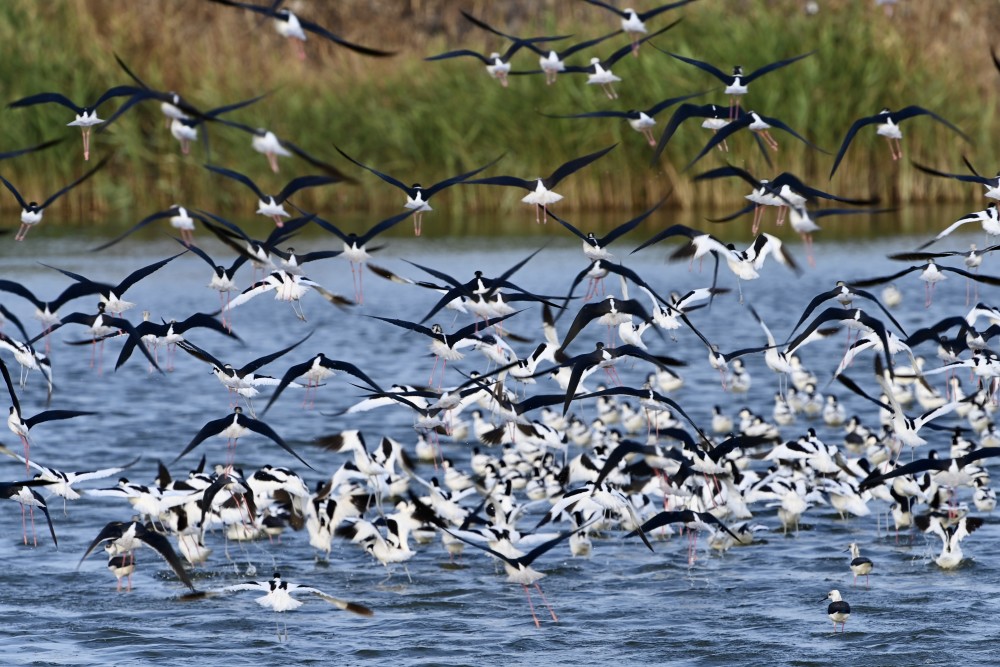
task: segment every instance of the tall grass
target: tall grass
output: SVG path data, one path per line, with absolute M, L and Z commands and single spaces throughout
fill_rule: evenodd
M 992 174 L 999 78 L 990 58 L 987 26 L 1000 24 L 997 3 L 907 3 L 890 20 L 868 1 L 828 0 L 817 15 L 807 15 L 800 0 L 702 0 L 650 22 L 659 26 L 683 15 L 683 23 L 655 40 L 663 49 L 715 63 L 724 70 L 739 62 L 748 70 L 810 50 L 816 54 L 753 83 L 746 106 L 780 119 L 832 154 L 855 118 L 916 103 L 943 115 L 970 135 L 970 143 L 927 117 L 905 123 L 904 160 L 895 164 L 871 127 L 859 133 L 832 183 L 827 179 L 833 159 L 780 132 L 770 169 L 748 137 L 733 136 L 729 155 L 714 151 L 687 173 L 680 172 L 710 137 L 694 119 L 681 126 L 657 164 L 650 165 L 651 148 L 623 122 L 607 119 L 559 120 L 540 115 L 648 107 L 661 99 L 701 90 L 711 91 L 691 102 L 728 104 L 717 82 L 705 73 L 646 46 L 637 60 L 628 55 L 615 65 L 621 99 L 610 101 L 580 75 L 563 75 L 550 87 L 541 76 L 517 76 L 505 90 L 487 76 L 481 63 L 468 57 L 429 63 L 422 58 L 451 49 L 504 50 L 505 41 L 467 24 L 449 0 L 298 2 L 299 12 L 355 41 L 399 52 L 390 59 L 367 59 L 312 37 L 307 60 L 300 63 L 270 25 L 252 14 L 200 0 L 123 3 L 113 0 L 14 0 L 0 4 L 0 39 L 24 47 L 6 51 L 0 82 L 9 101 L 41 91 L 60 91 L 79 103 L 91 101 L 108 87 L 130 82 L 113 60 L 116 52 L 151 86 L 178 92 L 205 109 L 268 92 L 266 99 L 230 115 L 234 120 L 271 129 L 349 173 L 359 181 L 304 192 L 296 202 L 334 219 L 344 210 L 395 211 L 401 194 L 340 158 L 333 146 L 406 182 L 429 183 L 506 155 L 489 173 L 532 177 L 546 175 L 565 160 L 618 142 L 613 153 L 563 182 L 564 210 L 641 209 L 672 189 L 674 206 L 726 207 L 747 191 L 743 183 L 694 183 L 689 176 L 728 160 L 764 178 L 787 170 L 822 188 L 853 196 L 878 196 L 885 202 L 976 199 L 978 189 L 915 172 L 908 159 L 959 172 L 963 153 Z M 314 170 L 303 162 L 286 161 L 279 176 L 272 175 L 243 132 L 210 126 L 210 154 L 200 145 L 182 157 L 155 104 L 143 104 L 93 139 L 92 155 L 116 154 L 108 168 L 69 197 L 61 212 L 63 219 L 139 216 L 176 202 L 238 218 L 252 214 L 254 200 L 245 189 L 201 168 L 208 161 L 245 172 L 265 189 L 278 189 L 288 178 Z M 53 149 L 0 164 L 0 170 L 30 198 L 42 198 L 86 169 L 68 109 L 46 105 L 3 111 L 2 149 L 13 149 L 47 137 L 65 136 L 68 140 Z M 618 25 L 612 14 L 575 0 L 496 3 L 479 0 L 460 5 L 501 29 L 518 35 L 573 34 L 566 44 L 606 32 Z M 514 216 L 533 216 L 506 187 L 458 186 L 439 196 L 450 211 L 498 211 L 498 225 Z M 538 57 L 523 51 L 514 58 L 515 70 L 536 68 Z M 618 37 L 595 48 L 604 57 L 625 42 Z M 10 210 L 13 199 L 4 195 L 0 205 Z M 662 128 L 672 109 L 657 118 Z

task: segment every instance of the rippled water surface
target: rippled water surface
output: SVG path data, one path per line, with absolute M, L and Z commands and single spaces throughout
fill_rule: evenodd
M 191 574 L 200 590 L 214 590 L 280 570 L 284 577 L 372 607 L 372 619 L 349 615 L 313 598 L 295 612 L 278 615 L 253 603 L 253 592 L 182 600 L 185 589 L 152 550 L 139 550 L 133 592 L 117 594 L 101 550 L 79 563 L 88 544 L 109 520 L 130 520 L 131 509 L 118 499 L 86 496 L 63 509 L 60 498 L 50 500 L 58 550 L 40 523 L 38 548 L 22 546 L 18 506 L 6 502 L 0 515 L 0 636 L 5 664 L 446 664 L 579 665 L 603 663 L 697 665 L 830 665 L 995 664 L 1000 563 L 993 519 L 964 543 L 968 561 L 955 571 L 943 572 L 930 559 L 940 548 L 937 538 L 887 536 L 876 529 L 875 516 L 842 520 L 828 507 L 810 509 L 798 534 L 783 535 L 773 509 L 754 507 L 756 521 L 770 527 L 757 544 L 718 555 L 699 541 L 697 561 L 689 566 L 683 537 L 654 542 L 655 553 L 613 531 L 596 540 L 591 558 L 573 558 L 562 544 L 535 562 L 559 623 L 540 612 L 541 629 L 532 624 L 524 594 L 488 556 L 470 548 L 453 564 L 439 542 L 419 546 L 406 568 L 387 570 L 354 545 L 337 539 L 329 562 L 317 560 L 304 532 L 286 531 L 278 542 L 225 543 L 218 533 L 205 537 L 214 554 Z M 173 373 L 151 375 L 138 355 L 117 372 L 111 371 L 121 343 L 106 343 L 102 373 L 89 367 L 90 348 L 64 344 L 87 337 L 80 327 L 66 326 L 52 338 L 56 386 L 51 408 L 99 411 L 100 415 L 43 424 L 34 431 L 33 460 L 71 471 L 106 467 L 143 457 L 126 475 L 135 481 L 152 482 L 158 460 L 171 461 L 204 423 L 230 412 L 229 397 L 205 364 L 179 352 Z M 316 331 L 312 339 L 266 370 L 275 375 L 318 352 L 359 365 L 379 383 L 426 383 L 431 365 L 424 340 L 364 315 L 419 320 L 438 296 L 419 288 L 391 283 L 365 273 L 365 305 L 342 312 L 311 293 L 302 301 L 308 321 L 297 321 L 288 305 L 264 295 L 233 311 L 234 327 L 245 343 L 237 346 L 213 332 L 193 332 L 191 340 L 237 366 Z M 240 440 L 236 458 L 247 473 L 266 463 L 293 467 L 312 487 L 347 459 L 309 444 L 316 437 L 349 428 L 362 428 L 370 446 L 387 434 L 413 447 L 412 415 L 396 408 L 338 417 L 361 394 L 340 374 L 319 390 L 314 410 L 302 411 L 300 395 L 290 388 L 265 418 L 318 472 L 310 471 L 279 449 L 255 436 Z M 782 341 L 810 298 L 840 280 L 887 274 L 905 266 L 887 262 L 886 253 L 918 245 L 918 239 L 893 238 L 820 244 L 815 267 L 806 266 L 800 242 L 788 243 L 806 270 L 801 277 L 769 263 L 761 280 L 743 284 L 743 293 Z M 172 241 L 127 242 L 100 256 L 79 251 L 94 239 L 30 237 L 21 247 L 4 250 L 1 278 L 19 280 L 45 299 L 61 291 L 67 280 L 38 261 L 111 282 L 178 249 Z M 743 404 L 770 418 L 777 381 L 759 356 L 746 358 L 754 382 L 750 394 L 726 394 L 706 361 L 706 349 L 690 332 L 680 331 L 677 342 L 645 334 L 652 350 L 687 360 L 684 387 L 673 396 L 697 419 L 706 424 L 713 403 L 734 414 Z M 467 279 L 477 267 L 494 276 L 539 247 L 538 240 L 453 241 L 395 238 L 375 261 L 411 277 L 427 277 L 403 258 Z M 159 319 L 218 308 L 206 264 L 188 254 L 129 291 L 128 297 Z M 764 343 L 761 330 L 737 300 L 735 280 L 723 267 L 719 282 L 735 289 L 691 319 L 725 351 Z M 512 278 L 527 289 L 564 294 L 570 277 L 587 265 L 576 242 L 553 242 Z M 907 331 L 965 310 L 965 282 L 955 275 L 938 287 L 932 307 L 924 309 L 922 284 L 911 275 L 898 283 L 907 297 L 895 314 Z M 712 268 L 665 263 L 666 249 L 653 248 L 627 258 L 628 264 L 662 292 L 707 286 Z M 872 408 L 829 379 L 843 352 L 843 334 L 803 350 L 803 361 L 869 426 L 878 423 Z M 307 275 L 335 292 L 351 294 L 351 274 L 339 258 L 310 267 Z M 854 540 L 876 564 L 870 589 L 852 588 L 846 546 Z M 854 609 L 843 636 L 832 634 L 823 598 L 832 587 L 840 589 Z M 506 325 L 532 342 L 513 344 L 522 357 L 540 340 L 540 310 L 530 306 Z M 203 452 L 221 463 L 225 446 L 213 437 L 171 469 L 181 478 Z M 36 373 L 20 395 L 27 415 L 44 409 L 44 388 Z M 841 431 L 801 419 L 781 432 L 789 439 L 815 425 L 826 442 L 841 442 Z M 37 332 L 29 304 L 4 293 L 0 300 Z M 445 442 L 445 454 L 467 467 L 472 444 Z M 582 353 L 606 333 L 592 324 L 572 347 Z M 18 462 L 3 458 L 0 479 L 13 480 L 25 476 Z M 625 381 L 638 386 L 647 369 L 641 363 L 620 371 Z M 872 356 L 864 354 L 851 374 L 867 380 Z M 455 365 L 466 371 L 486 365 L 476 353 Z M 62 310 L 92 312 L 92 300 L 83 298 Z M 928 437 L 945 453 L 949 436 L 935 432 Z M 590 403 L 572 407 L 588 420 L 596 415 Z M 278 642 L 276 623 L 287 623 L 289 642 Z M 427 479 L 437 472 L 425 463 L 416 472 Z M 2 441 L 19 452 L 21 446 L 9 432 Z M 225 256 L 221 245 L 204 241 L 209 251 Z M 527 529 L 540 517 L 541 509 L 524 519 Z M 112 486 L 114 477 L 82 487 Z M 981 297 L 995 300 L 996 289 L 986 288 Z M 959 249 L 978 236 L 956 239 Z M 627 238 L 623 255 L 639 242 Z M 983 272 L 999 273 L 987 259 Z M 449 366 L 449 383 L 461 377 Z M 558 325 L 564 333 L 573 313 Z

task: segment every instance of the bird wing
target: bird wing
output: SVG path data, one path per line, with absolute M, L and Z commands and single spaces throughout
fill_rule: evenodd
M 243 184 L 254 192 L 260 200 L 267 197 L 250 178 L 238 172 L 209 164 L 204 164 L 205 168 L 209 170 L 237 181 Z
M 777 69 L 781 68 L 814 54 L 815 50 L 804 54 L 787 59 L 774 62 L 757 69 L 750 73 L 740 78 L 744 84 L 748 84 L 757 78 Z
M 728 84 L 733 80 L 733 76 L 724 72 L 710 63 L 682 56 L 674 53 L 668 52 L 668 54 L 677 59 L 694 66 L 710 74 L 724 83 Z
M 269 426 L 264 422 L 242 415 L 239 418 L 242 424 L 248 429 L 270 439 L 288 452 L 302 463 L 312 470 L 316 470 L 298 454 Z
M 849 129 L 836 155 L 834 163 L 830 173 L 831 180 L 846 151 L 858 130 L 867 125 L 884 121 L 886 117 L 884 114 L 878 114 L 873 116 L 863 117 L 855 121 Z
M 555 187 L 561 180 L 601 157 L 617 146 L 617 143 L 603 149 L 571 160 L 558 167 L 548 178 L 543 179 L 543 183 L 550 189 Z
M 106 165 L 110 159 L 110 156 L 106 156 L 91 169 L 75 180 L 47 198 L 39 207 L 43 209 L 47 207 L 61 196 L 90 177 Z
M 305 188 L 318 186 L 337 182 L 338 180 L 328 175 L 308 175 L 295 178 L 288 182 L 280 192 L 275 197 L 276 202 L 281 203 L 296 192 Z
M 304 29 L 351 50 L 361 54 L 373 57 L 385 57 L 395 55 L 396 52 L 385 51 L 364 46 L 351 42 L 331 32 L 325 28 L 305 19 L 298 17 L 300 24 Z

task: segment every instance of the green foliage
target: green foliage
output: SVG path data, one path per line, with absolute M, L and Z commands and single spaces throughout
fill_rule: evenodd
M 373 43 L 401 51 L 389 59 L 366 59 L 313 38 L 307 43 L 308 59 L 300 63 L 267 23 L 238 10 L 195 0 L 122 3 L 112 0 L 13 0 L 0 4 L 0 38 L 8 45 L 0 80 L 9 102 L 41 91 L 59 91 L 80 104 L 94 99 L 110 86 L 131 82 L 113 60 L 116 52 L 151 86 L 176 90 L 205 110 L 267 92 L 267 98 L 229 117 L 251 126 L 266 126 L 358 179 L 356 185 L 342 184 L 305 193 L 296 202 L 330 217 L 345 209 L 391 212 L 400 204 L 400 193 L 339 157 L 334 145 L 361 161 L 408 182 L 430 183 L 506 155 L 488 174 L 543 176 L 568 159 L 618 142 L 610 155 L 567 180 L 560 188 L 569 209 L 638 211 L 673 188 L 673 205 L 725 207 L 737 204 L 747 187 L 741 183 L 692 183 L 689 173 L 679 173 L 711 136 L 693 119 L 680 127 L 657 164 L 650 165 L 652 150 L 625 122 L 606 118 L 554 119 L 540 115 L 648 107 L 661 99 L 698 91 L 710 92 L 690 102 L 728 104 L 716 79 L 645 44 L 638 59 L 628 55 L 613 66 L 621 98 L 609 100 L 581 74 L 564 74 L 550 87 L 541 75 L 513 76 L 507 89 L 488 77 L 480 61 L 465 57 L 427 63 L 423 57 L 457 48 L 504 49 L 501 39 L 471 28 L 458 37 L 382 26 Z M 922 105 L 953 121 L 973 139 L 971 144 L 927 117 L 904 124 L 904 160 L 894 164 L 874 130 L 859 133 L 832 183 L 827 179 L 832 160 L 779 131 L 774 133 L 780 144 L 769 169 L 748 135 L 732 137 L 729 154 L 714 151 L 689 171 L 693 174 L 730 161 L 762 177 L 787 170 L 818 186 L 853 196 L 879 195 L 884 202 L 976 198 L 978 190 L 915 172 L 908 159 L 959 172 L 963 153 L 989 173 L 1000 75 L 993 69 L 986 40 L 961 29 L 971 24 L 990 25 L 996 11 L 988 2 L 955 9 L 936 3 L 888 18 L 870 2 L 830 0 L 812 17 L 796 1 L 701 0 L 655 21 L 685 20 L 654 41 L 661 49 L 711 62 L 725 70 L 738 63 L 749 69 L 812 50 L 814 55 L 752 83 L 745 107 L 779 118 L 833 154 L 853 121 L 886 106 Z M 139 216 L 177 202 L 240 219 L 253 212 L 245 188 L 203 170 L 208 161 L 243 171 L 268 190 L 315 169 L 298 160 L 283 160 L 281 174 L 273 175 L 241 130 L 210 126 L 210 153 L 200 144 L 184 157 L 166 128 L 157 103 L 143 103 L 92 139 L 92 156 L 116 153 L 111 166 L 66 201 L 72 219 L 93 211 Z M 84 171 L 77 129 L 64 127 L 73 114 L 56 104 L 4 110 L 2 150 L 10 150 L 44 138 L 67 137 L 55 148 L 0 165 L 0 171 L 26 192 L 51 192 Z M 536 16 L 526 10 L 512 32 L 574 34 L 564 45 L 613 29 L 615 19 L 591 5 L 563 0 L 545 4 Z M 498 211 L 507 216 L 529 216 L 516 193 L 497 187 L 459 186 L 442 195 L 451 211 Z M 537 68 L 536 55 L 523 51 L 514 56 L 514 70 Z M 604 57 L 626 42 L 618 36 L 594 48 Z M 428 2 L 424 11 L 457 12 L 449 3 Z M 572 62 L 583 65 L 591 54 L 583 51 Z M 101 117 L 110 116 L 118 101 L 103 107 Z M 483 17 L 503 29 L 502 17 Z M 656 118 L 661 129 L 673 110 Z

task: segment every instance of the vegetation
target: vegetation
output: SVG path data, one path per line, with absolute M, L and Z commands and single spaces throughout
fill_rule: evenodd
M 559 187 L 568 202 L 589 212 L 605 209 L 641 210 L 672 189 L 673 206 L 733 210 L 746 190 L 745 183 L 694 183 L 689 176 L 729 160 L 764 178 L 782 170 L 848 196 L 878 196 L 885 202 L 976 200 L 979 189 L 916 172 L 909 159 L 948 171 L 963 171 L 963 154 L 985 173 L 993 173 L 1000 75 L 991 63 L 988 26 L 1000 23 L 997 3 L 901 3 L 891 19 L 867 0 L 827 0 L 813 16 L 802 0 L 701 0 L 650 21 L 659 27 L 682 15 L 683 22 L 654 41 L 662 49 L 715 63 L 725 69 L 738 62 L 750 70 L 772 61 L 815 50 L 815 54 L 753 84 L 747 106 L 779 119 L 833 154 L 853 120 L 883 108 L 918 104 L 943 115 L 969 134 L 970 143 L 927 117 L 904 124 L 904 160 L 893 164 L 885 143 L 870 130 L 859 134 L 832 182 L 827 179 L 833 159 L 778 131 L 780 146 L 769 169 L 748 137 L 734 136 L 729 155 L 715 150 L 687 173 L 680 172 L 710 137 L 694 119 L 681 127 L 658 162 L 650 166 L 651 148 L 626 123 L 610 119 L 553 119 L 540 115 L 646 107 L 667 97 L 708 90 L 693 103 L 728 103 L 713 77 L 645 45 L 638 60 L 628 56 L 615 65 L 621 99 L 609 100 L 582 76 L 564 74 L 550 87 L 541 75 L 517 76 L 503 89 L 471 57 L 428 62 L 423 57 L 454 49 L 504 50 L 506 41 L 470 25 L 458 13 L 459 5 L 505 32 L 518 35 L 571 34 L 566 44 L 602 34 L 618 26 L 611 13 L 575 0 L 493 2 L 434 0 L 293 2 L 297 12 L 356 42 L 399 52 L 393 58 L 366 58 L 312 37 L 302 62 L 267 22 L 248 12 L 201 0 L 169 0 L 123 4 L 115 0 L 12 0 L 0 4 L 0 37 L 9 47 L 0 76 L 8 102 L 42 91 L 60 91 L 78 103 L 90 102 L 111 86 L 131 82 L 115 61 L 116 53 L 153 88 L 176 90 L 205 110 L 265 93 L 265 99 L 229 115 L 233 120 L 270 129 L 357 178 L 357 182 L 304 192 L 296 201 L 331 218 L 351 209 L 382 213 L 398 210 L 401 194 L 341 158 L 334 145 L 363 162 L 407 181 L 433 182 L 506 155 L 489 174 L 544 176 L 565 160 L 618 142 L 616 150 Z M 210 142 L 182 156 L 156 104 L 142 103 L 92 140 L 92 159 L 115 152 L 107 170 L 67 197 L 66 218 L 93 219 L 94 214 L 141 216 L 176 202 L 238 218 L 253 213 L 246 189 L 202 169 L 206 161 L 243 171 L 267 189 L 315 169 L 300 161 L 286 161 L 275 177 L 242 131 L 220 126 L 209 127 Z M 12 150 L 46 138 L 67 137 L 58 147 L 1 164 L 0 170 L 29 198 L 41 198 L 84 171 L 77 129 L 64 127 L 73 114 L 52 104 L 3 111 L 2 150 Z M 527 217 L 518 196 L 497 187 L 460 186 L 446 194 L 448 211 L 492 211 Z M 514 59 L 515 70 L 537 67 L 536 55 L 521 51 Z M 595 48 L 603 57 L 627 41 L 619 36 Z M 0 202 L 8 218 L 14 201 L 5 194 Z M 105 119 L 119 102 L 101 109 Z M 661 129 L 670 109 L 657 118 Z

